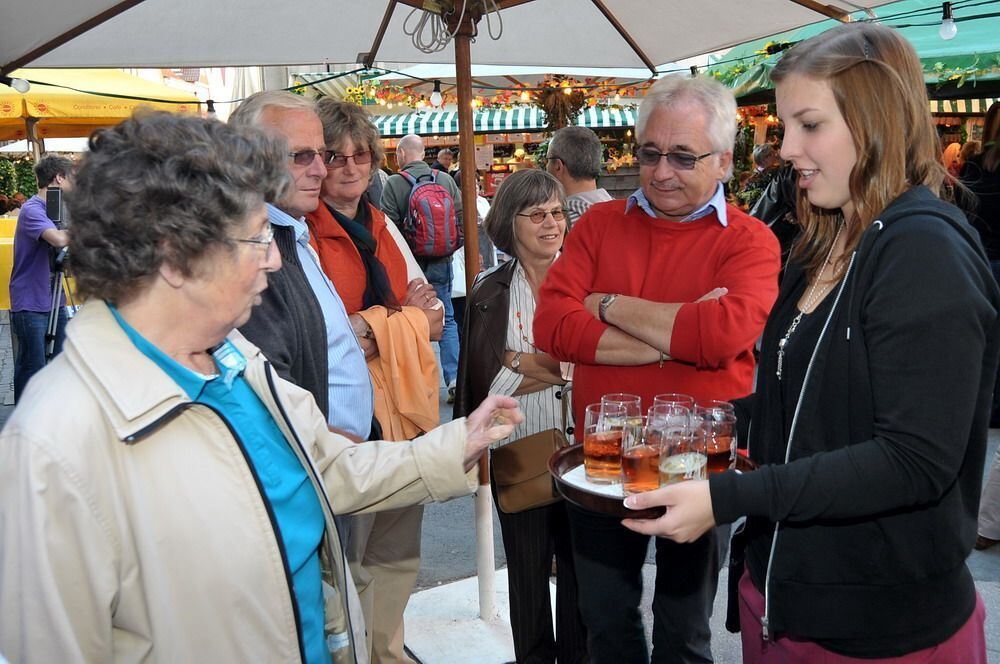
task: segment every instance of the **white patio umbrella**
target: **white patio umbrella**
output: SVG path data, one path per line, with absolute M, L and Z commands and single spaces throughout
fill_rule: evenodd
M 455 63 L 458 98 L 463 200 L 475 201 L 470 67 L 473 60 L 480 64 L 572 66 L 595 69 L 608 67 L 656 69 L 656 65 L 722 49 L 831 17 L 844 19 L 847 11 L 875 7 L 890 0 L 849 0 L 843 8 L 816 0 L 526 0 L 303 0 L 283 4 L 270 0 L 98 0 L 6 0 L 0 25 L 0 77 L 21 66 L 60 67 L 286 65 L 320 63 Z M 481 487 L 477 499 L 481 615 L 491 617 L 493 557 L 490 492 Z M 468 288 L 477 271 L 478 261 L 475 205 L 464 205 Z M 431 33 L 437 23 L 421 7 L 437 6 L 451 14 L 446 27 Z M 436 41 L 441 48 L 433 52 L 416 47 L 418 42 Z M 489 484 L 485 455 L 481 467 L 481 485 Z
M 88 138 L 49 138 L 44 140 L 46 152 L 56 152 L 79 153 L 87 150 Z M 23 153 L 31 154 L 33 150 L 32 145 L 26 140 L 19 140 L 0 147 L 0 153 L 10 154 Z

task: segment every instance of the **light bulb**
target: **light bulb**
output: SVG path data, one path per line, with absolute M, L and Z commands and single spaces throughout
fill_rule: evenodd
M 441 86 L 441 82 L 438 80 L 434 80 L 434 89 L 429 98 L 430 102 L 433 107 L 439 107 L 442 105 L 443 101 L 442 95 L 440 90 Z
M 4 76 L 0 78 L 0 83 L 8 85 L 21 94 L 27 93 L 31 87 L 27 80 L 19 78 L 13 78 Z
M 525 103 L 529 102 L 531 99 L 530 93 L 526 91 L 522 91 L 520 94 L 520 100 Z
M 938 33 L 941 39 L 946 40 L 951 40 L 957 35 L 958 29 L 953 19 L 946 19 L 942 21 Z
M 956 35 L 958 30 L 953 19 L 952 2 L 944 2 L 942 5 L 943 16 L 941 25 L 938 32 L 939 36 L 942 40 L 952 40 Z

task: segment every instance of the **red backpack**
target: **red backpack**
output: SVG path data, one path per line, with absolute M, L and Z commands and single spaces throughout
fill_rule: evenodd
M 402 233 L 415 256 L 426 258 L 441 258 L 452 255 L 464 242 L 463 229 L 456 216 L 454 199 L 445 187 L 437 182 L 437 171 L 432 169 L 430 174 L 417 178 L 404 171 L 399 172 L 411 185 L 406 212 L 403 222 Z

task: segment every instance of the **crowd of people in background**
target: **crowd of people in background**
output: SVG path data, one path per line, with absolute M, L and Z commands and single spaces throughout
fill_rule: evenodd
M 622 201 L 600 186 L 604 147 L 593 130 L 571 126 L 555 131 L 537 165 L 506 176 L 492 199 L 462 200 L 455 153 L 412 133 L 396 142 L 394 170 L 370 116 L 356 104 L 274 91 L 252 95 L 227 122 L 147 112 L 94 135 L 79 167 L 63 157 L 46 157 L 35 167 L 41 194 L 26 201 L 0 198 L 0 214 L 19 202 L 10 321 L 18 342 L 14 413 L 0 436 L 0 539 L 0 593 L 0 652 L 15 661 L 199 661 L 408 662 L 403 615 L 419 571 L 423 505 L 472 492 L 480 453 L 553 429 L 572 439 L 586 407 L 611 391 L 636 394 L 647 404 L 664 392 L 735 404 L 742 444 L 760 470 L 684 482 L 627 498 L 626 507 L 668 506 L 661 519 L 618 519 L 562 501 L 498 516 L 507 562 L 514 650 L 518 663 L 712 662 L 710 619 L 721 567 L 731 562 L 730 606 L 748 662 L 900 660 L 985 663 L 984 608 L 965 563 L 968 552 L 1000 543 L 1000 452 L 993 461 L 978 513 L 988 427 L 1000 427 L 1000 103 L 988 110 L 981 139 L 941 146 L 931 120 L 914 48 L 890 28 L 866 23 L 840 26 L 789 49 L 772 73 L 784 135 L 753 148 L 751 170 L 734 177 L 736 102 L 732 92 L 710 77 L 672 75 L 654 82 L 641 102 L 635 126 L 639 187 Z M 45 356 L 51 282 L 50 249 L 68 246 L 83 308 Z M 412 239 L 418 214 L 450 233 L 470 205 L 476 209 L 480 261 L 468 290 L 463 248 L 434 253 Z M 642 572 L 652 535 L 655 548 L 651 653 L 641 620 Z M 68 231 L 45 216 L 44 194 L 49 185 L 70 192 Z M 441 385 L 455 419 L 441 426 Z M 746 520 L 730 548 L 731 524 Z

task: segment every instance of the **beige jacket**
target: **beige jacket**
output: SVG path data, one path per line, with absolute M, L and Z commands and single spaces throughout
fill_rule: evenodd
M 34 378 L 0 437 L 0 652 L 13 662 L 301 662 L 295 612 L 284 550 L 272 524 L 269 507 L 237 440 L 216 411 L 190 401 L 177 385 L 133 346 L 103 303 L 93 301 L 70 323 L 64 352 Z M 322 552 L 327 601 L 327 632 L 334 662 L 354 662 L 363 657 L 363 622 L 332 516 L 387 509 L 467 494 L 476 487 L 476 474 L 463 472 L 464 419 L 441 427 L 411 443 L 354 443 L 330 433 L 310 394 L 278 378 L 259 351 L 234 331 L 232 339 L 249 360 L 245 376 L 304 463 L 319 491 L 327 525 Z

